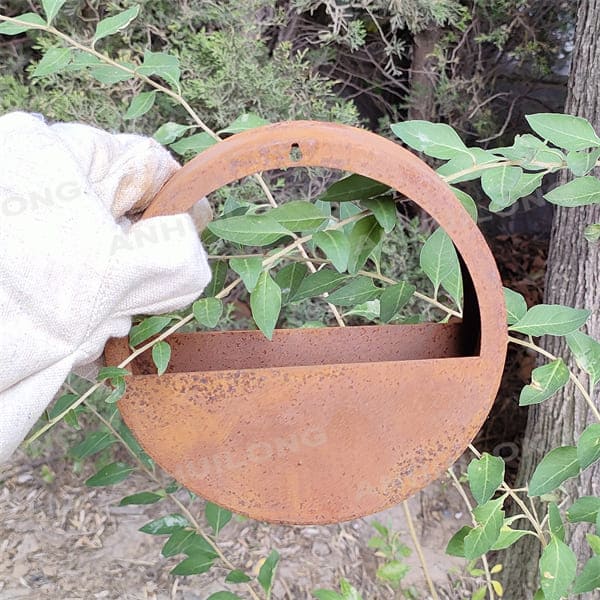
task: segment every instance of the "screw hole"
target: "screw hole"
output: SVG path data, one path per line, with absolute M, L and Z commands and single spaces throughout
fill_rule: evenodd
M 301 160 L 303 156 L 298 143 L 293 143 L 291 146 L 289 155 L 291 160 L 294 162 L 297 162 Z

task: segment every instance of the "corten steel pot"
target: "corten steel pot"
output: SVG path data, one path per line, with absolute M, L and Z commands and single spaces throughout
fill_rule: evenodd
M 421 206 L 449 233 L 464 263 L 465 305 L 463 323 L 277 330 L 270 342 L 258 331 L 233 331 L 175 334 L 169 338 L 174 352 L 166 375 L 156 377 L 149 354 L 140 356 L 130 366 L 134 372 L 118 405 L 124 419 L 148 454 L 172 476 L 201 496 L 231 510 L 264 521 L 303 524 L 339 522 L 379 511 L 407 498 L 435 479 L 458 458 L 485 420 L 499 386 L 507 345 L 505 310 L 500 279 L 495 262 L 479 230 L 447 185 L 421 160 L 397 144 L 367 131 L 336 124 L 312 122 L 285 122 L 240 133 L 204 151 L 184 167 L 162 189 L 143 217 L 186 212 L 198 199 L 240 178 L 265 170 L 304 166 L 319 166 L 359 173 L 391 186 Z M 110 340 L 106 350 L 107 364 L 117 364 L 131 353 L 125 340 Z

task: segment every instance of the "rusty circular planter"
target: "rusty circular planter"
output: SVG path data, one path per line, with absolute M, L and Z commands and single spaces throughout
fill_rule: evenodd
M 459 457 L 485 420 L 497 391 L 505 359 L 507 338 L 504 302 L 499 274 L 490 251 L 480 231 L 448 187 L 424 162 L 392 141 L 360 129 L 331 123 L 285 122 L 240 133 L 207 149 L 179 171 L 163 188 L 143 217 L 180 213 L 190 208 L 196 200 L 242 177 L 265 170 L 302 166 L 319 166 L 354 172 L 389 185 L 420 205 L 450 235 L 464 263 L 465 297 L 464 321 L 458 323 L 277 330 L 270 342 L 259 331 L 231 331 L 176 334 L 170 337 L 173 353 L 167 374 L 157 377 L 148 353 L 131 363 L 133 373 L 119 407 L 124 419 L 148 454 L 173 477 L 201 496 L 231 510 L 264 521 L 300 524 L 334 523 L 380 511 L 403 500 L 431 482 Z M 117 364 L 130 353 L 126 340 L 111 340 L 105 349 L 108 364 Z

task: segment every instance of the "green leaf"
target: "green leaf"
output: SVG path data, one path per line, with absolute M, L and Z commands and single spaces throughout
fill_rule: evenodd
M 600 459 L 600 423 L 593 423 L 586 428 L 581 434 L 577 443 L 577 453 L 581 469 L 585 469 L 593 464 Z
M 515 191 L 523 174 L 523 170 L 520 167 L 503 165 L 498 167 L 485 170 L 481 176 L 481 183 L 484 191 L 492 201 L 490 210 L 496 212 L 511 205 L 518 199 L 515 195 Z
M 0 23 L 0 34 L 7 35 L 16 35 L 32 29 L 30 26 L 13 23 L 8 21 Z M 30 12 L 18 16 L 14 18 L 32 25 L 39 25 L 44 26 L 45 22 L 40 16 L 35 13 Z
M 340 588 L 342 595 L 342 600 L 362 600 L 362 599 L 358 592 L 346 579 L 342 578 L 340 581 Z
M 473 509 L 473 515 L 478 525 L 471 530 L 464 538 L 464 545 L 465 557 L 470 560 L 477 558 L 490 550 L 498 539 L 500 534 L 501 528 L 504 522 L 504 512 L 501 508 L 505 498 L 501 497 L 496 500 L 492 500 L 478 506 Z
M 597 242 L 600 238 L 600 223 L 596 223 L 598 224 L 593 224 L 586 227 L 584 231 L 584 236 L 587 241 L 592 242 Z
M 173 122 L 168 122 L 159 127 L 159 128 L 154 134 L 154 139 L 164 145 L 170 144 L 183 135 L 186 131 L 190 129 L 190 126 L 180 124 Z
M 192 555 L 185 559 L 170 571 L 171 574 L 185 576 L 204 573 L 210 570 L 215 559 L 213 556 L 202 553 L 198 553 Z
M 313 236 L 313 241 L 324 253 L 327 258 L 332 261 L 333 265 L 339 273 L 346 271 L 350 252 L 350 241 L 343 231 L 339 230 L 325 230 L 316 232 Z
M 525 116 L 530 126 L 540 137 L 549 141 L 558 147 L 573 151 L 583 150 L 587 148 L 600 146 L 600 139 L 595 132 L 591 124 L 584 118 L 563 114 L 542 113 Z
M 559 186 L 543 196 L 549 202 L 558 205 L 568 207 L 575 207 L 600 203 L 600 180 L 593 176 L 580 177 L 566 184 Z
M 389 191 L 389 186 L 360 175 L 353 174 L 338 181 L 330 186 L 318 199 L 324 202 L 337 202 L 360 201 L 375 197 Z M 346 217 L 340 215 L 342 219 Z
M 136 5 L 131 8 L 119 14 L 103 19 L 97 24 L 95 33 L 92 42 L 94 44 L 101 39 L 114 34 L 127 28 L 132 21 L 138 16 L 140 6 Z
M 96 57 L 85 52 L 75 50 L 72 54 L 72 59 L 66 70 L 68 72 L 75 72 L 87 69 L 89 67 L 101 64 L 101 60 Z
M 226 261 L 217 260 L 212 263 L 211 267 L 212 275 L 211 280 L 204 291 L 205 296 L 209 297 L 213 297 L 223 289 L 226 279 L 228 270 L 228 266 Z
M 99 382 L 109 379 L 121 378 L 132 375 L 130 371 L 126 369 L 112 366 L 107 366 L 109 367 L 104 367 L 99 370 L 96 380 Z
M 195 319 L 200 324 L 208 328 L 215 328 L 223 312 L 223 304 L 221 300 L 213 297 L 208 297 L 206 298 L 201 298 L 194 303 L 192 308 Z
M 151 492 L 139 492 L 125 497 L 120 500 L 119 506 L 136 505 L 147 505 L 156 503 L 163 499 L 166 496 L 157 493 Z
M 76 410 L 71 410 L 64 415 L 64 421 L 66 425 L 75 430 L 81 430 L 81 426 L 79 425 L 78 418 Z
M 600 536 L 593 534 L 586 534 L 586 539 L 591 548 L 593 553 L 600 556 Z M 600 513 L 599 511 L 597 519 L 600 519 Z
M 339 219 L 344 220 L 354 216 L 363 212 L 362 208 L 353 202 L 344 202 L 339 205 Z M 354 222 L 349 222 L 342 227 L 342 231 L 347 234 L 351 231 L 354 225 Z
M 173 531 L 161 550 L 161 554 L 165 557 L 170 557 L 179 554 L 186 554 L 189 556 L 199 554 L 204 554 L 208 557 L 216 558 L 217 554 L 206 539 L 192 530 L 184 528 L 179 528 Z
M 441 176 L 448 182 L 456 183 L 478 179 L 481 175 L 481 169 L 473 169 L 473 167 L 491 163 L 498 162 L 498 157 L 491 153 L 480 148 L 470 148 L 468 154 L 459 154 L 437 169 L 437 173 Z
M 90 74 L 101 83 L 108 85 L 113 85 L 113 84 L 125 81 L 133 77 L 133 73 L 128 72 L 109 64 L 99 64 L 91 66 Z M 135 65 L 133 63 L 125 62 L 120 62 L 118 63 L 129 69 L 135 69 Z
M 327 301 L 335 305 L 342 306 L 353 306 L 373 299 L 377 297 L 381 294 L 382 290 L 374 285 L 373 280 L 367 277 L 357 277 L 347 284 L 332 293 L 327 297 Z
M 156 91 L 151 91 L 149 92 L 143 92 L 134 97 L 124 116 L 125 119 L 135 119 L 147 113 L 151 109 L 155 102 L 156 96 Z
M 457 153 L 469 153 L 469 151 L 454 129 L 448 125 L 439 123 L 431 123 L 427 121 L 419 120 L 412 120 L 400 123 L 392 124 L 391 128 L 394 134 L 398 137 L 406 144 L 418 151 L 423 152 L 429 156 L 440 159 L 449 160 L 456 156 Z
M 251 129 L 269 124 L 270 122 L 257 115 L 250 113 L 246 113 L 237 118 L 233 123 L 226 128 L 219 131 L 219 133 L 227 133 L 236 134 Z
M 382 239 L 383 234 L 383 230 L 374 216 L 370 216 L 357 221 L 351 231 L 348 237 L 351 248 L 348 261 L 348 270 L 351 274 L 355 274 L 363 267 L 369 256 Z
M 376 574 L 377 578 L 388 583 L 393 587 L 397 587 L 406 576 L 410 570 L 410 566 L 402 561 L 396 560 L 392 560 L 385 563 L 378 568 Z
M 550 502 L 548 506 L 548 524 L 550 532 L 563 542 L 565 541 L 565 530 L 559 510 L 557 504 L 554 502 Z
M 465 556 L 464 542 L 465 538 L 473 529 L 472 527 L 468 526 L 463 526 L 458 532 L 454 534 L 448 543 L 445 551 L 447 555 L 454 556 L 464 558 Z
M 76 460 L 81 460 L 98 452 L 114 444 L 118 440 L 108 431 L 97 431 L 89 434 L 84 440 L 69 451 L 69 456 Z
M 362 205 L 371 210 L 376 219 L 383 229 L 385 233 L 390 233 L 394 228 L 397 222 L 397 217 L 396 204 L 393 198 L 389 196 L 365 200 L 361 201 Z
M 42 5 L 46 18 L 48 25 L 50 25 L 66 1 L 67 0 L 42 0 Z
M 138 73 L 147 77 L 155 75 L 161 78 L 171 85 L 177 88 L 179 87 L 180 72 L 179 61 L 178 57 L 173 55 L 161 52 L 154 52 L 146 50 L 144 54 L 143 64 L 136 69 Z
M 64 394 L 58 398 L 58 399 L 50 409 L 48 409 L 48 419 L 53 420 L 65 411 L 77 401 L 81 397 L 77 394 Z
M 378 299 L 374 299 L 354 306 L 354 308 L 343 313 L 343 316 L 359 316 L 369 320 L 374 321 L 380 317 L 380 304 Z
M 279 553 L 273 549 L 260 568 L 259 573 L 257 578 L 261 586 L 267 595 L 267 597 L 270 597 L 271 590 L 273 583 L 275 573 L 280 557 Z
M 566 158 L 567 164 L 569 168 L 576 177 L 585 176 L 596 166 L 596 163 L 600 157 L 600 148 L 598 148 L 589 152 L 569 152 Z
M 477 223 L 478 217 L 478 213 L 477 206 L 475 202 L 471 196 L 463 191 L 455 187 L 449 186 L 457 198 L 468 213 L 475 223 Z
M 405 282 L 401 282 L 385 288 L 380 297 L 380 317 L 382 321 L 386 323 L 392 320 L 409 301 L 416 290 L 415 286 Z
M 257 283 L 250 295 L 250 304 L 253 318 L 256 324 L 268 339 L 272 339 L 273 332 L 280 314 L 282 302 L 282 297 L 281 290 L 277 284 L 272 278 L 268 272 L 262 272 L 258 279 Z
M 240 276 L 246 287 L 249 292 L 252 292 L 262 271 L 262 257 L 258 256 L 257 257 L 237 258 L 232 258 L 229 263 L 231 268 Z
M 110 393 L 104 400 L 106 404 L 114 404 L 122 398 L 126 391 L 126 383 L 124 377 L 117 377 L 110 380 L 114 388 Z
M 523 296 L 519 293 L 505 287 L 503 289 L 507 313 L 507 321 L 510 326 L 523 318 L 527 311 L 527 305 Z
M 237 569 L 231 571 L 225 578 L 225 582 L 230 583 L 246 583 L 252 579 L 242 571 Z
M 484 586 L 477 590 L 473 593 L 470 600 L 485 600 L 485 599 L 487 595 L 487 588 L 488 587 Z
M 569 381 L 569 370 L 563 361 L 559 358 L 545 365 L 538 367 L 533 370 L 531 384 L 525 386 L 520 393 L 519 406 L 526 406 L 540 403 L 551 397 Z
M 473 495 L 478 504 L 483 504 L 490 500 L 503 481 L 504 477 L 505 465 L 503 459 L 484 452 L 480 459 L 473 459 L 469 464 L 467 472 L 470 488 Z
M 493 152 L 511 160 L 519 161 L 522 167 L 531 170 L 546 170 L 549 163 L 553 163 L 557 166 L 551 168 L 551 173 L 559 169 L 566 158 L 560 150 L 548 147 L 545 142 L 531 134 L 515 135 L 513 146 L 506 148 L 494 148 Z
M 505 523 L 501 528 L 499 537 L 492 547 L 491 551 L 497 551 L 505 549 L 509 547 L 526 535 L 535 535 L 533 532 L 525 530 L 514 530 L 507 525 L 505 519 Z
M 233 593 L 226 591 L 220 591 L 213 594 L 206 599 L 209 600 L 243 600 L 241 597 Z
M 589 374 L 592 384 L 595 385 L 600 381 L 600 343 L 582 332 L 578 331 L 574 331 L 566 336 L 566 341 L 576 360 L 578 367 Z
M 516 184 L 510 191 L 507 199 L 498 202 L 494 200 L 491 202 L 488 208 L 491 212 L 498 212 L 511 205 L 519 199 L 531 194 L 540 187 L 544 174 L 545 173 L 522 173 Z
M 592 591 L 600 588 L 600 556 L 592 556 L 586 563 L 580 575 L 576 578 L 572 592 L 575 594 L 579 594 Z
M 579 329 L 586 321 L 591 314 L 589 310 L 576 309 L 559 305 L 549 305 L 542 304 L 536 305 L 529 309 L 525 315 L 508 329 L 532 336 L 553 335 L 565 335 Z
M 312 592 L 314 597 L 318 600 L 343 600 L 342 596 L 336 592 L 330 590 L 322 589 L 317 589 Z
M 152 348 L 152 355 L 153 361 L 157 369 L 157 373 L 159 376 L 164 374 L 168 366 L 171 356 L 171 347 L 168 342 L 164 341 L 160 341 L 155 344 Z
M 70 62 L 72 58 L 72 50 L 69 48 L 60 48 L 54 47 L 48 49 L 32 73 L 32 77 L 41 77 L 57 73 L 64 69 Z
M 450 272 L 442 281 L 442 287 L 454 301 L 457 307 L 462 311 L 463 290 L 462 271 L 461 273 L 460 263 L 454 246 L 451 252 L 453 259 L 456 258 L 453 266 Z
M 119 433 L 126 445 L 131 451 L 147 468 L 152 469 L 154 468 L 154 463 L 150 457 L 145 453 L 125 423 L 121 420 L 117 422 L 117 429 Z
M 277 272 L 274 278 L 276 283 L 279 285 L 282 293 L 282 303 L 285 304 L 296 294 L 308 271 L 307 266 L 303 263 L 295 262 L 287 265 Z
M 175 143 L 172 143 L 169 147 L 175 152 L 181 155 L 188 153 L 198 154 L 217 143 L 215 139 L 206 132 L 201 132 L 184 138 Z
M 559 600 L 566 595 L 576 574 L 576 557 L 572 550 L 562 541 L 556 535 L 551 535 L 550 541 L 542 553 L 539 564 L 540 580 L 540 586 L 543 591 L 545 600 Z
M 343 283 L 349 276 L 327 268 L 323 268 L 315 273 L 309 275 L 303 279 L 295 294 L 290 297 L 290 300 L 294 302 L 328 293 Z
M 584 522 L 595 523 L 600 509 L 600 498 L 593 496 L 582 496 L 577 499 L 567 511 L 567 517 L 570 522 Z
M 152 520 L 139 529 L 139 531 L 152 535 L 160 535 L 171 534 L 185 527 L 189 527 L 190 525 L 187 519 L 182 515 L 178 513 L 174 513 Z
M 435 294 L 437 296 L 441 284 L 445 288 L 458 305 L 462 301 L 462 277 L 457 253 L 450 237 L 439 227 L 426 241 L 421 250 L 420 257 L 420 266 L 434 286 Z
M 208 224 L 208 229 L 221 238 L 230 241 L 249 246 L 264 246 L 275 242 L 284 236 L 290 235 L 290 231 L 285 228 L 268 214 L 266 215 L 251 215 L 237 216 L 219 219 Z
M 294 232 L 311 232 L 321 226 L 328 219 L 313 203 L 302 201 L 291 201 L 269 211 L 268 215 L 287 229 Z
M 545 456 L 542 459 L 536 468 L 529 484 L 529 496 L 531 497 L 543 495 L 556 489 L 566 480 L 577 475 L 580 471 L 580 467 L 577 455 L 577 449 L 572 446 L 563 446 L 552 450 Z
M 232 514 L 229 510 L 222 508 L 215 504 L 207 501 L 205 508 L 205 516 L 216 537 L 219 533 L 232 518 Z
M 168 316 L 153 316 L 143 320 L 142 322 L 132 328 L 129 335 L 129 341 L 131 346 L 137 346 L 163 330 L 171 322 L 172 318 Z
M 119 483 L 126 479 L 135 469 L 124 463 L 120 462 L 114 462 L 102 468 L 93 476 L 86 480 L 85 484 L 90 487 L 97 487 L 114 485 Z

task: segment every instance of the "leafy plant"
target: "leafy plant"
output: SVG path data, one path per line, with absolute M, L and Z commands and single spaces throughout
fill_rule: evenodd
M 368 543 L 369 547 L 376 550 L 376 555 L 384 559 L 384 562 L 378 567 L 376 575 L 379 580 L 387 584 L 394 589 L 398 589 L 405 598 L 412 599 L 417 598 L 416 591 L 413 586 L 406 588 L 401 584 L 411 568 L 405 563 L 404 559 L 411 555 L 412 551 L 401 541 L 398 533 L 383 525 L 377 521 L 373 521 L 372 524 L 378 534 L 371 537 Z
M 143 318 L 130 330 L 131 355 L 118 366 L 108 366 L 86 390 L 74 379 L 28 442 L 35 440 L 61 420 L 77 431 L 80 419 L 92 414 L 103 427 L 86 435 L 70 452 L 76 461 L 99 456 L 96 472 L 85 483 L 90 486 L 118 485 L 137 471 L 146 475 L 150 489 L 123 498 L 122 504 L 171 503 L 175 508 L 141 528 L 147 534 L 169 536 L 163 547 L 163 557 L 184 556 L 171 572 L 181 575 L 202 574 L 217 564 L 227 569 L 226 584 L 244 584 L 251 598 L 270 597 L 279 557 L 275 550 L 261 564 L 256 579 L 232 565 L 217 544 L 219 534 L 233 516 L 226 510 L 207 502 L 201 519 L 192 510 L 196 497 L 182 502 L 176 482 L 165 485 L 162 477 L 121 420 L 114 404 L 126 391 L 129 363 L 149 349 L 159 374 L 167 370 L 170 357 L 169 335 L 187 326 L 215 328 L 228 313 L 222 303 L 235 289 L 246 288 L 255 325 L 270 338 L 286 306 L 319 299 L 339 325 L 348 317 L 375 322 L 406 322 L 405 307 L 416 299 L 433 308 L 429 316 L 439 320 L 461 316 L 463 291 L 458 256 L 446 233 L 438 228 L 426 238 L 420 252 L 420 266 L 429 284 L 429 295 L 418 291 L 412 283 L 386 273 L 385 239 L 407 225 L 394 194 L 380 183 L 351 174 L 327 188 L 317 199 L 279 204 L 260 175 L 255 180 L 267 201 L 262 205 L 228 197 L 203 238 L 214 260 L 212 281 L 203 298 L 181 314 Z M 526 534 L 537 537 L 542 547 L 539 599 L 558 600 L 566 595 L 594 590 L 600 586 L 597 575 L 600 519 L 599 498 L 577 498 L 563 511 L 561 485 L 600 459 L 600 423 L 592 423 L 574 444 L 554 449 L 541 460 L 526 490 L 514 490 L 505 483 L 503 461 L 470 448 L 475 456 L 466 473 L 474 504 L 451 469 L 451 476 L 471 513 L 472 525 L 464 527 L 449 541 L 448 552 L 472 561 L 470 572 L 485 581 L 472 598 L 502 596 L 502 588 L 493 576 L 502 566 L 490 567 L 485 554 L 511 546 Z M 29 74 L 36 82 L 58 77 L 91 78 L 104 85 L 132 85 L 136 90 L 124 114 L 133 119 L 161 113 L 161 106 L 176 107 L 177 121 L 157 122 L 156 137 L 176 152 L 191 156 L 230 135 L 263 124 L 271 115 L 246 111 L 212 129 L 183 97 L 186 90 L 194 90 L 178 53 L 146 48 L 140 53 L 110 53 L 96 49 L 115 36 L 122 36 L 139 13 L 135 6 L 98 21 L 84 43 L 56 29 L 63 1 L 44 0 L 42 16 L 32 12 L 18 17 L 0 16 L 0 34 L 12 36 L 37 31 L 42 55 Z M 600 162 L 600 138 L 588 122 L 575 117 L 543 113 L 528 118 L 532 133 L 517 136 L 511 146 L 489 150 L 467 146 L 451 126 L 411 120 L 391 126 L 393 133 L 410 147 L 440 162 L 436 173 L 450 185 L 479 180 L 493 212 L 503 210 L 541 186 L 546 175 L 568 169 L 575 179 L 544 194 L 549 202 L 566 207 L 600 203 L 600 182 L 591 172 Z M 542 354 L 549 362 L 535 370 L 519 401 L 524 405 L 544 402 L 571 380 L 599 422 L 600 414 L 591 397 L 600 377 L 600 344 L 582 332 L 590 311 L 546 304 L 528 308 L 522 295 L 506 289 L 509 341 Z M 377 524 L 379 535 L 372 540 L 387 561 L 378 572 L 380 579 L 399 586 L 406 572 L 401 560 L 406 548 L 385 528 Z M 589 375 L 589 391 L 561 359 L 542 350 L 532 339 L 544 335 L 564 336 L 581 369 Z M 590 523 L 589 545 L 595 556 L 579 566 L 565 539 L 569 523 Z M 320 599 L 359 599 L 358 592 L 343 579 L 340 593 L 318 589 L 314 596 Z M 473 219 L 477 217 L 474 200 L 458 187 L 452 189 Z M 532 497 L 545 499 L 547 510 L 541 520 L 532 506 Z M 125 447 L 130 458 L 114 460 L 110 449 L 118 443 Z M 519 508 L 520 514 L 507 518 L 504 504 L 509 497 Z M 213 600 L 240 597 L 225 590 L 212 596 Z M 511 526 L 520 519 L 526 522 L 520 529 Z

